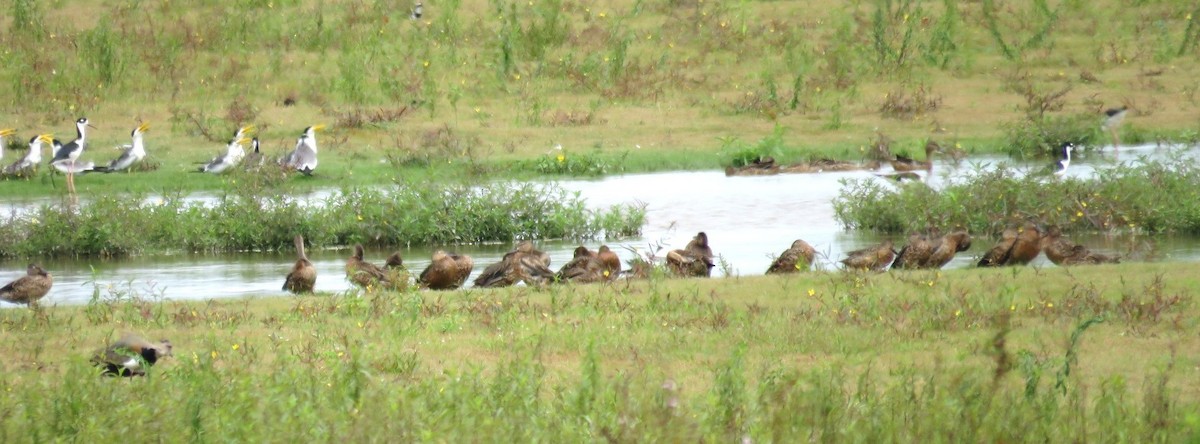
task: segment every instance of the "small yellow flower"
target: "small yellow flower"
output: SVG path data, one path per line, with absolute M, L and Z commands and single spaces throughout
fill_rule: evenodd
M 1081 202 L 1081 206 L 1084 208 L 1086 208 L 1088 206 L 1086 202 Z
M 1076 213 L 1076 217 L 1082 217 L 1083 215 L 1084 214 L 1080 211 Z
M 810 288 L 808 291 L 808 295 L 811 297 L 815 296 L 816 293 L 815 290 Z
M 239 344 L 233 344 L 231 348 L 235 351 L 239 349 Z
M 1054 306 L 1054 304 L 1052 303 L 1047 303 L 1046 306 L 1048 308 L 1053 308 Z
M 559 154 L 556 159 L 560 163 L 564 163 L 565 161 L 565 155 L 563 154 Z
M 962 311 L 957 309 L 954 315 L 956 316 L 954 317 L 958 317 L 962 315 Z
M 360 221 L 362 221 L 363 220 L 363 216 L 360 214 L 357 215 L 357 220 Z
M 212 359 L 216 359 L 218 356 L 218 355 L 217 351 L 214 350 L 210 352 L 212 353 L 210 354 Z
M 1010 305 L 1010 311 L 1015 311 L 1015 303 L 1014 305 Z

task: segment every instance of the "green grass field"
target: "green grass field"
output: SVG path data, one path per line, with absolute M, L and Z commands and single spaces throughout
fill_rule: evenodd
M 1030 3 L 903 1 L 846 2 L 564 1 L 452 1 L 427 4 L 422 20 L 409 20 L 410 2 L 399 0 L 202 2 L 13 0 L 2 20 L 0 64 L 11 84 L 1 94 L 0 125 L 19 129 L 18 142 L 47 131 L 69 141 L 75 117 L 87 115 L 96 126 L 87 159 L 105 163 L 140 119 L 152 122 L 146 145 L 161 171 L 130 177 L 86 177 L 80 191 L 211 189 L 222 179 L 178 174 L 215 155 L 238 124 L 257 123 L 265 150 L 276 157 L 292 147 L 302 129 L 319 122 L 332 127 L 321 135 L 321 184 L 372 183 L 419 174 L 531 173 L 512 161 L 535 162 L 560 142 L 570 155 L 598 155 L 610 172 L 720 167 L 739 151 L 759 148 L 784 160 L 824 156 L 856 159 L 882 135 L 892 140 L 892 151 L 916 155 L 928 138 L 971 151 L 1044 152 L 1064 137 L 1100 145 L 1109 141 L 1098 129 L 1102 109 L 1128 104 L 1133 111 L 1122 131 L 1124 142 L 1195 139 L 1197 29 L 1192 19 L 1194 4 L 1183 1 Z M 52 194 L 56 188 L 37 182 L 3 184 L 22 194 Z M 785 132 L 780 144 L 754 147 L 778 127 Z
M 1200 284 L 1188 264 L 1132 264 L 1116 266 L 858 274 L 832 272 L 713 280 L 675 279 L 597 285 L 479 291 L 318 295 L 313 297 L 184 302 L 131 298 L 35 311 L 6 309 L 0 316 L 5 335 L 0 397 L 5 408 L 0 434 L 7 443 L 50 439 L 170 441 L 327 439 L 453 441 L 735 440 L 768 441 L 1093 441 L 1184 442 L 1200 438 L 1199 341 L 1195 297 Z M 175 356 L 159 363 L 147 377 L 127 380 L 100 377 L 87 361 L 92 351 L 126 330 L 173 341 Z

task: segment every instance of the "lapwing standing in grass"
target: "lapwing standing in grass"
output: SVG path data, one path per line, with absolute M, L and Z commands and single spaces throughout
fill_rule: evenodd
M 42 159 L 42 143 L 53 144 L 53 137 L 49 133 L 32 137 L 29 142 L 29 150 L 24 157 L 6 167 L 3 172 L 5 176 L 28 176 L 35 172 Z
M 1057 177 L 1061 177 L 1065 175 L 1070 164 L 1071 160 L 1071 152 L 1075 146 L 1069 142 L 1068 143 L 1064 143 L 1060 149 L 1060 154 L 1061 158 L 1051 165 L 1053 175 Z
M 72 141 L 60 146 L 55 146 L 56 150 L 50 164 L 57 169 L 67 174 L 67 182 L 68 192 L 74 196 L 75 191 L 73 177 L 74 173 L 81 173 L 91 170 L 95 163 L 89 164 L 78 163 L 78 160 L 87 146 L 86 135 L 86 129 L 90 127 L 94 128 L 86 117 L 81 117 L 76 122 L 77 134 L 77 138 Z
M 4 142 L 4 138 L 15 134 L 15 129 L 0 129 L 0 160 L 3 160 L 4 151 L 6 151 L 7 146 Z
M 144 133 L 149 129 L 149 123 L 144 122 L 131 131 L 131 144 L 122 147 L 124 150 L 118 158 L 113 160 L 106 166 L 97 167 L 95 171 L 108 173 L 128 170 L 135 164 L 141 161 L 145 158 L 146 154 L 143 137 Z
M 308 293 L 312 293 L 315 285 L 316 274 L 316 270 L 313 264 L 307 257 L 304 247 L 304 241 L 302 235 L 297 235 L 293 238 L 296 249 L 297 259 L 291 270 L 287 275 L 282 289 L 297 294 Z
M 1118 149 L 1120 142 L 1118 129 L 1123 122 L 1128 110 L 1128 106 L 1123 106 L 1119 108 L 1112 108 L 1105 110 L 1105 118 L 1101 128 L 1109 133 L 1113 140 L 1114 149 Z
M 317 152 L 317 143 L 315 137 L 316 131 L 321 130 L 326 126 L 318 124 L 307 128 L 298 139 L 295 149 L 281 160 L 281 164 L 286 168 L 300 172 L 306 175 L 311 175 L 318 165 Z
M 417 2 L 414 7 L 411 13 L 410 18 L 412 20 L 419 20 L 423 15 L 423 6 L 421 2 Z
M 39 265 L 30 263 L 27 267 L 25 275 L 0 288 L 0 300 L 11 303 L 24 304 L 32 307 L 36 306 L 37 302 L 47 294 L 53 285 L 53 280 L 51 275 Z
M 172 356 L 172 345 L 169 340 L 162 340 L 157 343 L 152 343 L 139 336 L 127 333 L 114 343 L 96 351 L 91 359 L 92 364 L 102 369 L 102 374 L 106 376 L 121 376 L 125 377 L 144 376 L 147 369 L 155 364 L 161 359 L 168 356 Z

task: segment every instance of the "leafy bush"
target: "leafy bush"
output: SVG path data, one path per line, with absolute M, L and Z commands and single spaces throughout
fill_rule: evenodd
M 638 234 L 646 216 L 643 207 L 616 206 L 606 210 L 590 211 L 580 197 L 553 184 L 494 183 L 485 185 L 411 183 L 391 187 L 341 190 L 317 202 L 278 191 L 263 183 L 231 191 L 207 203 L 180 195 L 151 200 L 127 196 L 102 197 L 73 209 L 47 204 L 26 215 L 14 216 L 0 224 L 0 257 L 121 256 L 150 251 L 180 250 L 206 252 L 286 249 L 295 234 L 302 234 L 315 245 L 344 245 L 354 243 L 381 245 L 467 243 L 511 240 L 517 238 L 550 239 L 586 239 Z
M 1200 233 L 1200 169 L 1191 162 L 1178 157 L 1165 161 L 1147 161 L 1135 166 L 1124 165 L 1098 171 L 1097 177 L 1087 179 L 1056 179 L 1036 173 L 1021 175 L 1007 165 L 952 181 L 940 190 L 934 190 L 922 183 L 912 183 L 898 188 L 883 184 L 879 179 L 846 180 L 834 204 L 836 218 L 847 228 L 899 233 L 936 228 L 967 227 L 972 233 L 994 234 L 1016 221 L 1031 219 L 1060 226 L 1065 230 L 1102 230 L 1133 229 L 1154 232 Z

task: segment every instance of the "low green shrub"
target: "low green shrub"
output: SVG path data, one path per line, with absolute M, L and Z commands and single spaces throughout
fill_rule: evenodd
M 834 202 L 835 216 L 846 228 L 896 233 L 962 226 L 974 233 L 996 233 L 1015 222 L 1030 219 L 1061 226 L 1065 231 L 1130 229 L 1154 232 L 1200 233 L 1200 169 L 1181 156 L 1165 160 L 1145 160 L 1137 165 L 1122 165 L 1098 170 L 1095 177 L 1086 179 L 1067 178 L 1059 179 L 1038 170 L 1022 175 L 1012 167 L 1002 165 L 991 171 L 980 171 L 965 178 L 952 180 L 940 190 L 935 190 L 922 183 L 911 183 L 896 188 L 877 179 L 845 180 L 841 191 Z
M 207 203 L 181 194 L 151 199 L 127 195 L 96 198 L 73 209 L 58 205 L 44 205 L 25 215 L 14 216 L 0 224 L 0 257 L 96 256 L 123 256 L 149 251 L 178 251 L 205 252 L 271 250 L 288 247 L 294 235 L 302 234 L 315 245 L 344 245 L 354 243 L 377 245 L 467 243 L 512 240 L 516 238 L 547 239 L 585 239 L 638 234 L 646 216 L 643 207 L 619 206 L 601 210 L 589 210 L 577 193 L 568 192 L 555 184 L 495 183 L 479 186 L 464 184 L 434 184 L 421 182 L 376 188 L 343 189 L 324 198 L 298 197 L 260 183 L 229 190 Z

